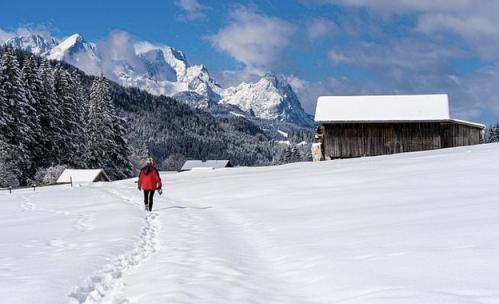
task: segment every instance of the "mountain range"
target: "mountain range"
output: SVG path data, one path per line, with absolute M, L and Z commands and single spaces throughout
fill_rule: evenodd
M 152 94 L 170 96 L 194 107 L 219 112 L 221 108 L 233 115 L 251 117 L 259 119 L 289 123 L 308 128 L 313 127 L 314 123 L 311 116 L 304 111 L 298 98 L 290 85 L 284 77 L 270 73 L 263 75 L 258 81 L 251 83 L 243 82 L 233 87 L 223 88 L 210 74 L 204 65 L 190 64 L 183 52 L 169 46 L 157 45 L 147 42 L 135 42 L 130 50 L 113 49 L 106 45 L 101 45 L 86 41 L 81 35 L 77 34 L 72 35 L 60 41 L 52 37 L 48 38 L 37 34 L 29 34 L 8 39 L 5 44 L 16 48 L 23 49 L 51 60 L 63 61 L 72 65 L 91 75 L 103 74 L 108 78 L 123 86 L 140 88 Z

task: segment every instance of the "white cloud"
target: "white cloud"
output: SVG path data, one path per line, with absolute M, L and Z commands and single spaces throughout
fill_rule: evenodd
M 498 36 L 499 32 L 495 23 L 488 19 L 484 18 L 479 18 L 475 16 L 457 16 L 442 14 L 426 14 L 421 17 L 418 22 L 417 29 L 421 31 L 429 33 L 438 30 L 454 30 L 463 34 L 466 36 L 470 36 L 478 34 L 485 35 Z
M 377 1 L 369 0 L 300 0 L 304 3 L 317 4 L 328 4 L 341 5 L 362 8 L 367 8 L 381 12 L 396 13 L 418 11 L 436 11 L 434 10 L 450 12 L 462 11 L 474 6 L 476 6 L 476 1 L 472 0 L 416 0 L 418 1 L 410 0 L 399 0 L 395 1 L 391 0 L 375 0 Z M 490 3 L 493 1 L 487 1 Z
M 232 56 L 237 61 L 244 64 L 248 70 L 254 71 L 256 73 L 272 69 L 278 60 L 281 53 L 291 42 L 291 38 L 294 32 L 294 28 L 290 23 L 278 18 L 259 14 L 253 10 L 245 7 L 240 7 L 230 12 L 230 21 L 226 26 L 222 28 L 214 35 L 207 37 L 213 47 Z
M 466 41 L 470 48 L 475 50 L 481 57 L 490 59 L 498 56 L 499 46 L 499 21 L 497 18 L 489 19 L 482 16 L 475 16 L 471 15 L 467 16 L 444 14 L 434 14 L 430 13 L 422 15 L 419 19 L 416 30 L 424 33 L 430 35 L 437 33 L 442 33 L 449 32 L 458 34 Z
M 499 115 L 499 104 L 497 101 L 497 85 L 499 82 L 499 64 L 495 64 L 484 67 L 460 80 L 461 85 L 465 91 L 465 95 L 463 97 L 468 99 L 469 103 L 463 103 L 463 106 L 458 109 L 464 113 L 470 111 L 470 107 L 475 110 L 474 116 L 477 117 L 481 114 L 488 114 L 494 116 Z
M 49 26 L 41 25 L 37 25 L 33 26 L 22 26 L 13 31 L 6 31 L 0 28 L 0 43 L 2 43 L 9 39 L 13 37 L 20 36 L 25 36 L 33 34 L 36 34 L 41 36 L 46 39 L 50 39 L 53 38 L 48 27 Z
M 479 55 L 488 59 L 495 57 L 499 50 L 499 18 L 496 17 L 499 10 L 499 1 L 493 0 L 484 0 L 480 1 L 472 0 L 400 0 L 396 1 L 390 0 L 301 0 L 302 2 L 310 4 L 330 4 L 344 6 L 354 8 L 362 8 L 381 16 L 386 16 L 406 14 L 413 14 L 416 18 L 416 25 L 414 29 L 429 36 L 436 33 L 451 33 L 459 35 L 467 44 L 470 48 L 477 51 Z
M 292 75 L 285 78 L 291 86 L 298 97 L 305 111 L 308 113 L 314 114 L 317 101 L 317 98 L 322 95 L 339 95 L 362 94 L 362 90 L 348 79 L 346 78 L 328 78 L 318 81 L 308 81 Z
M 174 4 L 183 10 L 185 14 L 181 16 L 181 19 L 185 19 L 190 21 L 192 20 L 201 19 L 206 17 L 205 10 L 209 9 L 208 8 L 208 7 L 202 4 L 197 0 L 177 0 Z
M 388 68 L 393 69 L 419 71 L 421 73 L 431 70 L 431 71 L 448 69 L 447 60 L 454 58 L 458 58 L 468 54 L 455 46 L 447 46 L 443 47 L 439 44 L 427 41 L 421 40 L 417 37 L 411 37 L 399 38 L 395 37 L 387 40 L 382 43 L 369 43 L 364 41 L 354 42 L 344 47 L 339 47 L 332 49 L 329 53 L 329 58 L 333 64 L 342 63 L 348 63 L 357 65 L 381 72 L 386 71 Z
M 236 86 L 244 82 L 256 82 L 264 75 L 259 73 L 255 73 L 255 71 L 246 69 L 240 70 L 225 70 L 215 74 L 214 77 L 217 81 L 222 87 L 226 87 Z
M 330 60 L 333 64 L 348 54 L 349 63 L 365 71 L 367 77 L 360 82 L 341 82 L 329 86 L 334 94 L 387 94 L 448 93 L 450 97 L 452 114 L 457 118 L 479 120 L 486 114 L 493 115 L 499 115 L 499 105 L 495 99 L 499 77 L 499 64 L 481 68 L 477 71 L 464 75 L 458 74 L 449 63 L 450 59 L 465 58 L 468 54 L 457 47 L 448 45 L 444 46 L 434 43 L 420 40 L 419 37 L 412 37 L 400 38 L 394 37 L 390 40 L 385 41 L 381 44 L 358 42 L 342 47 L 338 46 L 330 51 Z M 304 87 L 308 94 L 313 95 L 313 87 L 319 84 L 306 84 Z M 320 83 L 326 88 L 330 83 L 324 81 Z M 336 58 L 331 58 L 333 52 Z
M 102 72 L 106 75 L 115 75 L 115 70 L 117 67 L 122 68 L 133 67 L 134 72 L 139 73 L 145 73 L 146 69 L 142 60 L 140 60 L 136 54 L 135 48 L 136 40 L 131 37 L 129 33 L 122 31 L 112 31 L 106 39 L 99 41 L 97 45 L 101 59 L 101 66 Z
M 7 40 L 15 36 L 15 34 L 10 32 L 5 31 L 1 29 L 0 30 L 0 43 L 4 43 Z
M 50 39 L 53 38 L 51 31 L 47 26 L 43 25 L 37 25 L 35 26 L 26 26 L 20 27 L 16 29 L 15 34 L 17 36 L 23 36 L 31 34 L 36 34 L 46 39 Z
M 348 57 L 344 54 L 340 52 L 335 50 L 332 50 L 328 52 L 328 57 L 331 62 L 333 65 L 342 64 L 347 64 L 355 62 L 353 60 L 353 59 Z
M 315 111 L 316 102 L 318 97 L 322 95 L 333 95 L 333 89 L 325 85 L 324 82 L 313 82 L 301 79 L 293 75 L 291 75 L 286 79 L 298 97 L 305 112 L 313 114 Z
M 307 35 L 310 40 L 316 40 L 324 38 L 331 37 L 337 33 L 338 29 L 337 25 L 333 22 L 325 18 L 320 17 L 315 19 L 308 23 L 306 27 Z

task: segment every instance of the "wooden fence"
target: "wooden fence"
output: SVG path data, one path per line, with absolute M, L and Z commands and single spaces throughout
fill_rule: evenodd
M 37 188 L 41 188 L 54 186 L 63 185 L 71 185 L 69 186 L 73 187 L 72 179 L 70 179 L 70 182 L 58 183 L 43 185 L 38 185 L 34 184 L 30 186 L 14 187 L 0 188 L 0 191 L 9 191 L 9 192 L 11 195 L 13 191 L 20 190 L 29 189 L 33 189 L 33 191 L 36 191 Z

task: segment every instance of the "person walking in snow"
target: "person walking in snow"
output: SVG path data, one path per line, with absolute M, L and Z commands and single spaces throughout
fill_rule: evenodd
M 142 190 L 144 191 L 144 198 L 145 210 L 152 211 L 153 201 L 154 194 L 156 189 L 161 195 L 162 184 L 160 176 L 158 170 L 154 167 L 152 158 L 148 158 L 145 167 L 142 168 L 139 175 L 138 186 L 139 191 Z

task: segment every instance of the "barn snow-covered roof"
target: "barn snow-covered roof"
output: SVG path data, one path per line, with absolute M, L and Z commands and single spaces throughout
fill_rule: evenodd
M 94 182 L 98 178 L 100 174 L 103 174 L 106 180 L 110 180 L 106 174 L 103 169 L 65 169 L 58 179 L 56 183 L 69 183 L 70 181 L 75 182 Z
M 421 94 L 419 95 L 377 95 L 355 96 L 320 96 L 317 103 L 315 117 L 317 123 L 361 123 L 369 122 L 373 123 L 390 122 L 450 122 L 484 129 L 485 125 L 473 122 L 451 118 L 449 112 L 449 100 L 447 94 Z
M 320 96 L 318 99 L 315 116 L 315 122 L 365 122 L 406 121 L 441 121 L 450 119 L 448 97 L 446 94 L 435 94 L 433 95 L 390 95 L 356 96 Z
M 230 161 L 228 160 L 208 160 L 204 161 L 200 160 L 189 160 L 184 163 L 184 164 L 181 169 L 182 170 L 191 170 L 197 168 L 209 168 L 214 169 L 223 168 L 227 167 L 230 163 Z

